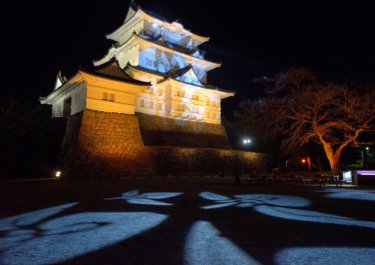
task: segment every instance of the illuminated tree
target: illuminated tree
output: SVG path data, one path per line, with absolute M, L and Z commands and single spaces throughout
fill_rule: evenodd
M 257 108 L 262 114 L 262 119 L 267 128 L 270 135 L 281 135 L 283 139 L 282 149 L 289 150 L 304 145 L 312 141 L 322 146 L 329 162 L 332 171 L 336 173 L 340 170 L 339 161 L 344 147 L 361 145 L 360 136 L 367 132 L 373 133 L 375 129 L 375 94 L 372 86 L 359 90 L 344 84 L 327 84 L 318 81 L 315 75 L 305 68 L 292 68 L 279 74 L 273 81 L 273 85 L 265 97 L 250 104 L 252 108 Z

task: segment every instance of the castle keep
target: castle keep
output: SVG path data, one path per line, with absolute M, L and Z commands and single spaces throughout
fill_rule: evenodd
M 52 105 L 52 118 L 67 117 L 67 127 L 62 145 L 60 159 L 64 168 L 73 176 L 118 176 L 132 174 L 141 170 L 147 170 L 156 174 L 191 173 L 213 173 L 230 171 L 234 164 L 249 167 L 262 167 L 265 155 L 249 152 L 231 150 L 225 130 L 221 123 L 221 100 L 233 96 L 234 92 L 221 90 L 207 83 L 207 72 L 215 68 L 220 67 L 220 63 L 204 60 L 204 52 L 197 47 L 209 39 L 186 30 L 180 23 L 163 21 L 154 17 L 131 2 L 126 18 L 122 25 L 106 37 L 116 42 L 103 58 L 94 62 L 92 69 L 79 69 L 74 76 L 67 78 L 60 73 L 57 77 L 55 88 L 47 97 L 41 98 L 41 103 Z

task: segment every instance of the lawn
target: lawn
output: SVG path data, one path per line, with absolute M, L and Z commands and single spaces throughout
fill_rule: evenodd
M 0 184 L 0 264 L 200 264 L 339 264 L 375 264 L 375 190 L 355 188 L 281 186 L 261 186 L 235 185 L 234 180 L 220 181 L 215 179 L 199 180 L 139 180 L 82 181 L 54 181 Z

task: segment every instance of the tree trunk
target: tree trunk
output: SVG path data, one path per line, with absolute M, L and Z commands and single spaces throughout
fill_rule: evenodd
M 335 156 L 331 159 L 333 160 L 329 160 L 330 164 L 331 170 L 332 173 L 336 174 L 340 172 L 339 157 L 338 158 Z
M 342 152 L 346 146 L 346 144 L 343 144 L 335 151 L 334 156 L 334 160 L 333 158 L 334 163 L 331 167 L 332 172 L 338 174 L 336 173 L 340 173 L 340 163 L 339 165 L 340 159 Z
M 335 174 L 340 172 L 340 167 L 339 162 L 342 150 L 342 148 L 340 148 L 334 152 L 331 145 L 325 142 L 323 143 L 322 143 L 325 153 L 330 165 L 331 171 L 331 172 Z

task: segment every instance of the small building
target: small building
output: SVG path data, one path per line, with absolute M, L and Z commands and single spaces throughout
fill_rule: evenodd
M 71 175 L 89 176 L 94 175 L 126 175 L 142 170 L 148 170 L 156 173 L 175 173 L 179 171 L 190 172 L 211 173 L 228 171 L 234 163 L 246 167 L 263 167 L 265 155 L 256 153 L 231 150 L 225 130 L 221 123 L 221 100 L 233 96 L 235 92 L 222 90 L 207 83 L 207 72 L 215 68 L 220 67 L 220 63 L 205 60 L 203 52 L 198 47 L 210 38 L 191 33 L 178 22 L 166 22 L 155 17 L 131 2 L 127 15 L 122 25 L 106 37 L 116 42 L 102 59 L 94 62 L 94 66 L 89 69 L 79 69 L 76 74 L 68 78 L 59 73 L 54 90 L 47 96 L 40 99 L 41 103 L 52 105 L 52 118 L 67 117 L 67 127 L 61 150 L 60 158 L 63 166 Z

